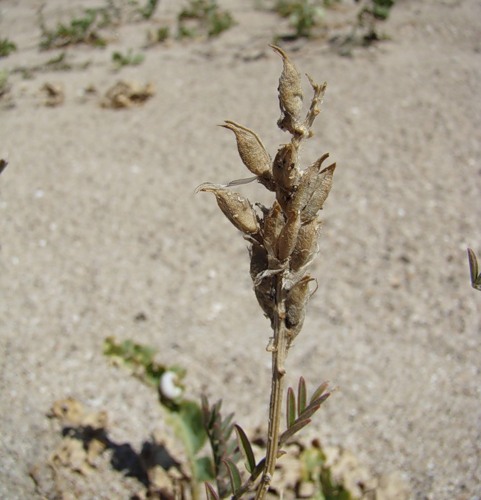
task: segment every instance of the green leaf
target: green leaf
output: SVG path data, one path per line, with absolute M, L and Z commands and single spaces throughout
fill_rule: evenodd
M 282 433 L 279 439 L 279 445 L 281 446 L 291 437 L 311 422 L 311 420 L 307 418 L 302 420 L 297 420 L 292 426 Z
M 194 402 L 186 400 L 180 403 L 175 407 L 169 409 L 169 418 L 178 436 L 182 441 L 184 445 L 192 456 L 201 449 L 205 441 L 206 436 L 202 422 L 201 412 L 199 406 Z
M 220 500 L 220 498 L 217 494 L 214 488 L 210 484 L 206 482 L 205 484 L 207 500 Z
M 234 425 L 232 421 L 234 417 L 234 413 L 230 413 L 222 422 L 221 427 L 221 431 L 223 435 L 226 439 L 228 439 L 232 433 L 234 429 Z
M 321 396 L 312 402 L 310 406 L 312 405 L 319 406 L 326 401 L 331 394 L 332 393 L 329 392 L 322 394 L 322 396 Z
M 132 370 L 133 374 L 143 382 L 147 384 L 155 387 L 159 386 L 161 375 L 168 369 L 175 371 L 181 378 L 184 370 L 174 367 L 167 367 L 154 361 L 155 350 L 151 347 L 136 343 L 130 340 L 119 342 L 113 337 L 109 337 L 104 340 L 104 355 L 112 358 L 114 363 L 121 364 Z
M 327 388 L 329 384 L 330 383 L 326 381 L 319 385 L 319 386 L 314 392 L 310 400 L 310 404 L 311 404 L 321 396 Z
M 305 379 L 301 376 L 299 380 L 298 389 L 298 403 L 297 401 L 298 409 L 298 415 L 299 415 L 303 412 L 306 407 L 307 401 L 307 395 L 306 384 Z
M 213 471 L 213 465 L 212 460 L 208 457 L 201 457 L 195 460 L 196 478 L 198 482 L 201 482 L 209 480 L 216 479 Z
M 296 404 L 295 397 L 293 389 L 289 387 L 287 392 L 286 405 L 286 412 L 287 428 L 289 428 L 294 424 L 296 417 Z
M 256 464 L 254 454 L 251 445 L 247 436 L 244 431 L 240 426 L 236 424 L 235 428 L 237 435 L 239 446 L 241 450 L 246 461 L 246 468 L 250 474 L 255 468 Z
M 235 463 L 228 459 L 222 460 L 227 469 L 230 479 L 232 495 L 241 487 L 242 482 L 241 478 L 240 473 Z
M 264 458 L 260 460 L 260 461 L 256 466 L 251 474 L 251 480 L 254 481 L 258 478 L 260 474 L 264 472 L 266 459 L 264 456 Z
M 299 417 L 300 418 L 309 418 L 319 409 L 321 405 L 319 404 L 311 403 L 304 411 Z
M 198 404 L 192 401 L 182 401 L 179 405 L 178 415 L 182 424 L 185 437 L 193 454 L 197 453 L 205 443 L 207 436 L 203 426 L 201 410 Z

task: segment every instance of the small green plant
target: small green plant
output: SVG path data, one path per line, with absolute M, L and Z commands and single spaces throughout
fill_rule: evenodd
M 195 402 L 184 398 L 184 388 L 182 382 L 186 371 L 177 366 L 166 366 L 155 361 L 155 349 L 128 340 L 119 343 L 111 336 L 104 341 L 104 354 L 111 358 L 114 363 L 123 365 L 130 369 L 137 378 L 158 391 L 160 402 L 167 414 L 166 418 L 174 433 L 183 445 L 191 474 L 190 491 L 193 499 L 198 499 L 200 488 L 203 482 L 214 478 L 214 468 L 210 457 L 200 455 L 208 437 L 205 425 L 207 419 L 211 424 L 206 428 L 211 430 L 211 426 L 219 423 L 218 417 L 213 416 L 206 400 L 202 407 Z M 219 404 L 217 409 L 221 409 Z
M 468 259 L 470 271 L 471 284 L 473 288 L 481 291 L 481 274 L 479 271 L 478 263 L 476 255 L 472 249 L 468 248 L 467 251 L 468 255 Z
M 395 4 L 395 0 L 355 0 L 356 3 L 360 3 L 360 7 L 357 13 L 355 20 L 352 24 L 351 31 L 346 35 L 337 37 L 332 40 L 332 44 L 341 55 L 346 56 L 351 56 L 352 52 L 355 47 L 367 47 L 377 42 L 388 39 L 388 36 L 380 34 L 379 29 L 379 23 L 387 20 L 390 14 L 392 8 Z
M 145 55 L 140 53 L 134 54 L 130 48 L 125 54 L 117 51 L 112 54 L 112 60 L 116 67 L 120 68 L 124 66 L 133 66 L 140 65 L 144 61 Z
M 17 48 L 16 44 L 7 38 L 4 38 L 0 39 L 0 58 L 6 57 L 12 53 L 13 52 L 17 50 Z
M 318 442 L 314 442 L 312 446 L 305 448 L 301 453 L 299 459 L 301 463 L 301 468 L 302 474 L 301 478 L 303 482 L 314 484 L 314 493 L 310 500 L 351 500 L 352 496 L 349 490 L 342 484 L 334 480 L 332 472 L 330 468 L 326 463 L 326 456 L 322 448 Z
M 84 44 L 92 45 L 98 47 L 104 47 L 107 43 L 106 39 L 100 35 L 100 30 L 112 24 L 113 7 L 107 6 L 105 7 L 84 9 L 83 15 L 79 17 L 71 19 L 68 23 L 58 23 L 55 29 L 49 29 L 46 25 L 42 10 L 39 11 L 39 23 L 41 32 L 40 49 L 46 49 L 64 47 L 69 45 Z
M 148 30 L 147 35 L 147 46 L 150 46 L 167 41 L 170 35 L 170 28 L 167 26 L 162 26 L 156 29 L 152 29 Z
M 379 41 L 381 38 L 377 30 L 377 21 L 384 21 L 388 19 L 391 9 L 395 5 L 395 0 L 370 0 L 363 3 L 357 17 L 358 21 L 358 28 L 364 31 L 363 38 L 364 44 L 368 45 L 375 41 Z
M 229 11 L 220 9 L 215 0 L 190 0 L 188 6 L 182 9 L 177 16 L 178 28 L 178 38 L 189 38 L 201 36 L 215 37 L 233 26 L 235 22 Z
M 386 20 L 389 16 L 391 8 L 395 5 L 395 0 L 369 0 L 361 9 L 360 15 L 368 15 L 376 19 L 381 20 Z M 358 2 L 361 0 L 356 0 L 354 1 Z
M 144 6 L 138 9 L 138 13 L 140 14 L 142 18 L 147 20 L 151 18 L 153 15 L 158 5 L 158 0 L 147 0 Z
M 50 70 L 60 71 L 64 71 L 72 69 L 72 65 L 67 61 L 67 54 L 64 50 L 57 55 L 53 57 L 46 61 L 44 67 Z
M 167 366 L 155 361 L 155 349 L 129 340 L 118 342 L 112 336 L 104 340 L 104 354 L 116 365 L 123 365 L 138 379 L 158 392 L 160 402 L 166 414 L 166 420 L 175 435 L 183 445 L 191 475 L 182 482 L 182 490 L 188 490 L 194 499 L 198 498 L 202 481 L 215 481 L 215 487 L 205 482 L 208 499 L 229 498 L 235 490 L 235 498 L 241 498 L 252 486 L 252 481 L 243 484 L 239 470 L 239 462 L 243 458 L 252 478 L 258 478 L 262 472 L 265 459 L 256 464 L 253 449 L 247 436 L 242 428 L 234 423 L 234 413 L 223 417 L 221 399 L 211 406 L 206 396 L 202 396 L 200 405 L 183 397 L 184 387 L 182 382 L 186 374 L 185 370 L 177 366 Z M 295 442 L 299 464 L 299 473 L 298 484 L 310 484 L 313 494 L 312 499 L 325 500 L 351 500 L 351 494 L 343 484 L 335 481 L 323 450 L 318 441 L 314 441 L 310 446 L 301 446 Z M 286 444 L 298 430 L 308 424 L 310 418 L 328 396 L 325 382 L 316 390 L 308 402 L 306 384 L 301 376 L 297 390 L 297 397 L 292 388 L 287 391 L 286 414 L 286 430 L 280 437 L 281 446 Z M 210 455 L 201 455 L 207 440 L 210 445 Z
M 289 23 L 293 27 L 294 31 L 290 38 L 299 38 L 303 37 L 308 38 L 312 37 L 315 29 L 321 24 L 324 17 L 324 2 L 309 0 L 278 0 L 273 10 L 280 15 L 289 19 Z M 282 38 L 288 38 L 285 36 Z

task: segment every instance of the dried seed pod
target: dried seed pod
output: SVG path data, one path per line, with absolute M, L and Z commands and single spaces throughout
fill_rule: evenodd
M 302 174 L 297 191 L 291 202 L 291 206 L 292 210 L 302 210 L 306 205 L 316 188 L 319 174 L 322 164 L 328 157 L 330 153 L 326 153 L 317 160 L 302 172 Z
M 291 336 L 290 342 L 298 334 L 303 324 L 306 312 L 306 306 L 310 296 L 309 283 L 314 280 L 309 276 L 305 276 L 288 291 L 286 301 L 286 325 L 289 330 L 290 338 Z
M 267 317 L 273 322 L 274 314 L 275 296 L 274 277 L 269 275 L 260 278 L 261 273 L 267 270 L 268 266 L 268 257 L 267 252 L 264 247 L 258 244 L 254 243 L 250 250 L 251 263 L 250 264 L 250 274 L 253 281 L 255 294 L 259 304 Z
M 250 249 L 250 256 L 251 260 L 250 267 L 250 274 L 253 281 L 255 282 L 259 274 L 267 270 L 268 268 L 268 257 L 267 252 L 265 248 L 259 244 L 253 243 Z
M 208 183 L 204 183 L 197 188 L 195 192 L 213 192 L 219 207 L 227 218 L 231 221 L 234 226 L 245 234 L 255 234 L 259 232 L 259 225 L 255 211 L 250 202 L 239 194 L 214 184 Z
M 282 146 L 278 151 L 274 160 L 272 174 L 277 187 L 284 190 L 289 191 L 296 187 L 300 178 L 300 172 L 297 164 L 298 160 L 298 155 L 297 148 L 291 143 Z
M 314 219 L 306 224 L 302 225 L 299 231 L 297 241 L 291 257 L 290 266 L 291 270 L 295 272 L 299 271 L 303 266 L 307 264 L 316 250 L 317 240 L 321 224 L 317 219 Z
M 295 194 L 290 201 L 289 205 L 285 210 L 295 212 L 300 210 L 302 214 L 302 223 L 308 222 L 303 213 L 305 209 L 322 185 L 326 175 L 322 173 L 328 170 L 326 169 L 320 171 L 322 164 L 329 155 L 330 154 L 326 153 L 304 171 L 302 173 L 298 188 Z
M 278 90 L 281 109 L 296 119 L 299 119 L 302 108 L 303 100 L 303 95 L 301 81 L 301 75 L 295 66 L 290 60 L 286 53 L 279 47 L 272 45 L 270 46 L 283 58 L 283 70 L 280 76 Z
M 238 152 L 244 164 L 251 172 L 260 177 L 268 179 L 272 178 L 271 169 L 271 159 L 260 139 L 257 134 L 248 128 L 236 123 L 232 121 L 226 120 L 222 127 L 226 128 L 234 132 L 236 137 Z
M 254 286 L 254 289 L 257 300 L 264 313 L 266 317 L 270 319 L 272 326 L 274 322 L 275 310 L 275 280 L 273 276 L 265 276 L 259 283 Z
M 301 213 L 301 218 L 303 223 L 306 223 L 314 219 L 322 208 L 324 203 L 327 198 L 332 186 L 333 174 L 336 166 L 335 162 L 321 171 L 318 176 L 315 189 Z
M 301 221 L 300 212 L 296 212 L 289 215 L 285 225 L 280 234 L 278 239 L 277 246 L 277 255 L 279 260 L 282 261 L 286 260 L 291 254 L 295 247 L 298 235 L 301 225 Z
M 281 207 L 277 201 L 275 200 L 271 209 L 264 217 L 262 229 L 263 231 L 263 243 L 266 249 L 271 255 L 275 255 L 277 242 L 280 233 L 285 224 L 285 219 Z

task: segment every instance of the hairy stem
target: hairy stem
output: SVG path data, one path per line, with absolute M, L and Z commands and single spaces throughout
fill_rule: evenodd
M 272 376 L 269 413 L 268 435 L 267 439 L 266 462 L 263 474 L 257 489 L 255 499 L 260 500 L 264 499 L 270 485 L 274 472 L 278 454 L 282 400 L 283 398 L 285 375 L 285 361 L 287 356 L 288 344 L 288 333 L 285 324 L 285 315 L 286 317 L 285 305 L 284 275 L 280 274 L 276 279 L 276 310 L 273 327 L 274 331 L 274 340 L 272 350 Z

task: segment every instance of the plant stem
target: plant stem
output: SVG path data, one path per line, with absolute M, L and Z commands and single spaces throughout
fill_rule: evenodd
M 270 485 L 274 472 L 278 454 L 281 410 L 283 396 L 285 376 L 285 360 L 287 356 L 288 344 L 288 333 L 285 324 L 285 303 L 284 272 L 276 277 L 276 313 L 274 319 L 274 339 L 272 351 L 272 379 L 269 412 L 269 419 L 265 468 L 260 482 L 257 489 L 255 499 L 260 500 L 264 499 Z

